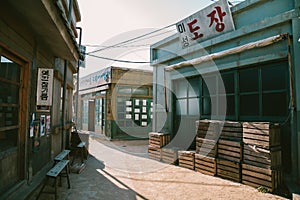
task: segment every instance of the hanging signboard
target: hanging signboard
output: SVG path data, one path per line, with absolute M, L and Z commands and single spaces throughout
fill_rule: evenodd
M 78 62 L 79 62 L 79 67 L 85 68 L 86 66 L 85 55 L 86 57 L 86 46 L 80 45 L 79 47 L 81 56 L 82 60 L 81 58 Z
M 40 106 L 51 106 L 52 104 L 52 97 L 53 79 L 53 69 L 41 68 L 39 68 L 38 70 L 37 93 L 37 105 Z
M 80 89 L 81 90 L 89 88 L 91 88 L 111 83 L 111 68 L 109 67 L 110 68 L 106 68 L 94 73 L 80 79 L 79 85 Z
M 214 3 L 200 11 L 184 19 L 176 24 L 177 30 L 179 34 L 180 42 L 183 49 L 196 43 L 200 40 L 204 40 L 212 37 L 218 35 L 234 30 L 234 25 L 229 5 L 227 0 L 220 0 Z

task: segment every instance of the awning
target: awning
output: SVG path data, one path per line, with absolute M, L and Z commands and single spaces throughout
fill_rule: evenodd
M 240 53 L 244 51 L 256 48 L 264 47 L 280 41 L 287 38 L 288 34 L 282 34 L 274 36 L 268 38 L 253 42 L 240 46 L 229 49 L 219 52 L 207 55 L 197 58 L 171 65 L 165 68 L 165 71 L 170 71 L 181 68 L 198 64 L 209 61 L 229 55 Z

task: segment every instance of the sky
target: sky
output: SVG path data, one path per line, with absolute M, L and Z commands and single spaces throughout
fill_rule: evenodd
M 149 62 L 150 58 L 149 45 L 169 36 L 176 33 L 175 24 L 169 28 L 152 34 L 147 37 L 139 39 L 138 42 L 119 45 L 113 48 L 107 48 L 107 46 L 111 46 L 168 26 L 180 21 L 214 2 L 210 0 L 122 0 L 111 0 L 107 1 L 91 0 L 78 0 L 79 7 L 81 14 L 81 21 L 76 25 L 82 28 L 82 44 L 87 46 L 87 52 L 98 50 L 105 47 L 106 49 L 91 54 L 100 57 L 111 58 L 121 60 L 143 62 Z M 80 69 L 80 77 L 82 77 L 110 66 L 126 67 L 152 69 L 148 64 L 138 64 L 124 63 L 87 56 L 86 59 L 86 67 Z

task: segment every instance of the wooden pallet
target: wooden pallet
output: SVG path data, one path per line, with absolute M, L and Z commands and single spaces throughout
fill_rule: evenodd
M 282 182 L 282 173 L 280 169 L 276 170 L 266 169 L 246 164 L 242 164 L 242 183 L 256 188 L 261 187 L 267 188 L 270 192 L 273 192 L 277 190 L 280 186 Z
M 198 153 L 202 155 L 212 157 L 216 157 L 217 155 L 217 141 L 215 140 L 204 139 L 202 138 L 196 137 L 196 153 Z
M 166 145 L 170 142 L 170 136 L 169 134 L 153 132 L 150 132 L 149 135 L 149 145 L 154 146 L 158 148 L 160 148 Z
M 148 154 L 149 158 L 159 161 L 161 161 L 161 149 L 156 146 L 149 145 L 148 148 Z
M 171 164 L 175 164 L 175 166 L 178 162 L 178 148 L 162 148 L 161 151 L 161 161 L 165 163 Z
M 254 145 L 268 149 L 273 146 L 280 146 L 280 140 L 281 142 L 280 133 L 280 125 L 267 122 L 244 122 L 243 125 L 243 142 L 247 144 Z
M 195 151 L 178 151 L 178 160 L 179 166 L 194 170 L 195 166 Z
M 220 139 L 236 141 L 242 141 L 243 128 L 243 124 L 241 122 L 225 121 L 221 123 L 220 124 L 221 133 L 220 135 Z
M 221 139 L 218 141 L 217 148 L 217 152 L 218 150 L 217 157 L 219 158 L 240 163 L 242 160 L 242 144 L 241 142 L 226 140 Z
M 281 148 L 280 146 L 276 147 L 272 147 L 270 150 L 254 146 L 254 145 L 243 144 L 243 163 L 263 168 L 268 169 L 276 169 L 281 168 L 282 164 L 282 159 Z
M 238 162 L 231 161 L 223 159 L 217 158 L 216 162 L 217 168 L 217 176 L 230 180 L 237 182 L 241 182 L 241 164 Z
M 216 163 L 216 158 L 205 156 L 201 155 L 196 153 L 195 156 L 195 171 L 197 171 L 207 175 L 215 176 L 217 172 Z

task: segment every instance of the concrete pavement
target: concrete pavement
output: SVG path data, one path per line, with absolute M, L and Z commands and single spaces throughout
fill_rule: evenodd
M 99 199 L 112 200 L 119 199 L 123 200 L 148 199 L 154 200 L 165 199 L 235 199 L 285 199 L 275 195 L 258 192 L 255 188 L 225 180 L 217 177 L 212 177 L 190 170 L 176 166 L 165 164 L 154 160 L 148 159 L 147 150 L 148 141 L 144 140 L 140 141 L 115 141 L 113 142 L 102 139 L 91 137 L 89 148 L 90 155 L 86 163 L 86 167 L 82 173 L 78 174 L 70 173 L 71 189 L 67 189 L 67 182 L 63 179 L 63 184 L 58 190 L 58 200 L 72 200 Z M 42 194 L 39 200 L 54 199 L 54 195 Z M 36 198 L 38 190 L 28 199 L 32 200 Z M 54 189 L 47 186 L 47 190 Z

